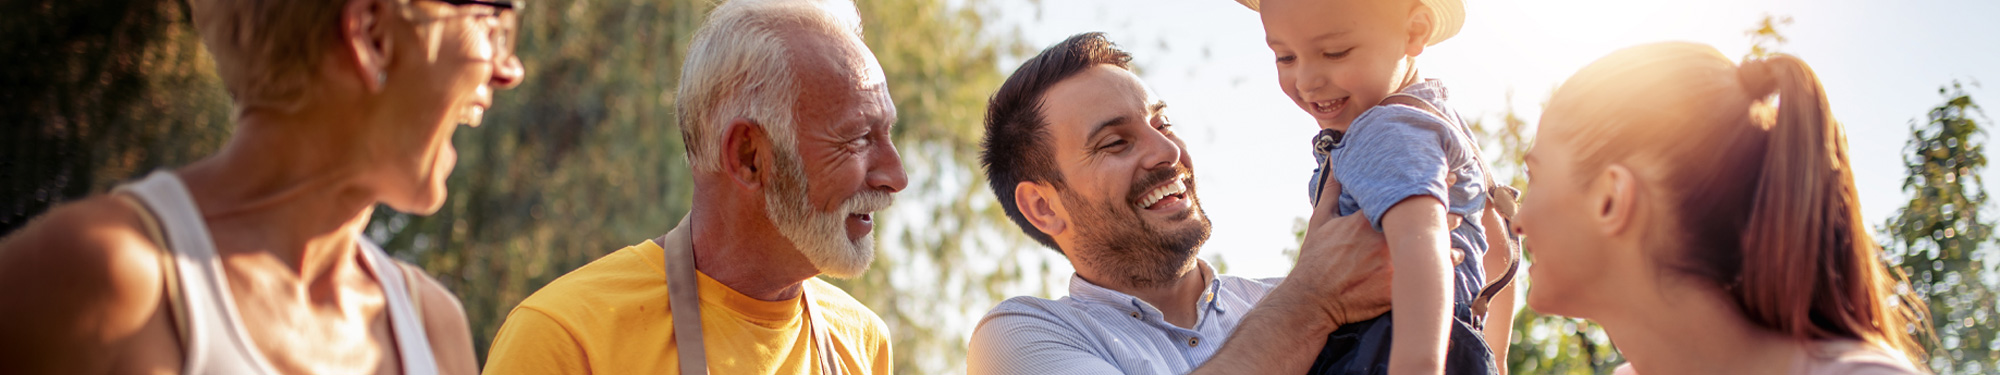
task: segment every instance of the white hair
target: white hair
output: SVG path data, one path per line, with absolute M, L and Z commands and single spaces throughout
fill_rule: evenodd
M 798 80 L 791 60 L 794 50 L 784 39 L 787 34 L 801 32 L 858 38 L 862 32 L 859 15 L 853 3 L 847 0 L 736 0 L 723 3 L 713 10 L 693 38 L 682 69 L 676 102 L 679 123 L 690 164 L 695 172 L 715 172 L 720 170 L 719 149 L 723 141 L 723 129 L 735 118 L 748 119 L 762 125 L 781 157 L 796 157 L 794 105 L 798 96 Z

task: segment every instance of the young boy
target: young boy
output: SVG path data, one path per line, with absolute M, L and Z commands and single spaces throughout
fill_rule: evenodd
M 1493 358 L 1478 330 L 1482 320 L 1471 307 L 1487 282 L 1482 264 L 1488 245 L 1483 221 L 1488 183 L 1475 146 L 1458 114 L 1446 105 L 1446 89 L 1440 81 L 1419 79 L 1413 61 L 1424 49 L 1456 34 L 1464 18 L 1462 0 L 1261 0 L 1238 0 L 1261 14 L 1269 46 L 1275 54 L 1281 88 L 1299 107 L 1315 117 L 1322 131 L 1313 141 L 1320 168 L 1314 172 L 1310 195 L 1316 206 L 1322 198 L 1338 199 L 1329 205 L 1341 215 L 1364 213 L 1388 240 L 1394 269 L 1392 311 L 1374 320 L 1343 326 L 1331 336 L 1314 369 L 1314 373 L 1483 374 L 1494 372 Z M 1339 197 L 1319 197 L 1328 176 L 1342 186 Z M 1453 262 L 1454 252 L 1470 261 Z

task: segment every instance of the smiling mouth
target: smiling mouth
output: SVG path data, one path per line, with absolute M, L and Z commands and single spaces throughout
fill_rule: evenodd
M 477 127 L 483 122 L 483 116 L 486 108 L 482 105 L 471 105 L 465 107 L 461 112 L 460 117 L 458 122 L 462 125 Z
M 1339 114 L 1345 107 L 1350 97 L 1343 97 L 1338 99 L 1308 102 L 1311 112 L 1318 116 L 1330 116 Z
M 1172 179 L 1169 183 L 1155 188 L 1136 202 L 1137 207 L 1147 210 L 1157 209 L 1186 199 L 1187 186 L 1185 177 Z

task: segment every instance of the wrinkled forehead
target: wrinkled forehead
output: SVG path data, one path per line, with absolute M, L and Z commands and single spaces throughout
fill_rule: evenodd
M 885 75 L 877 59 L 858 36 L 808 32 L 795 32 L 788 36 L 786 42 L 794 53 L 790 54 L 792 73 L 799 82 L 798 109 L 805 113 L 816 109 L 853 110 L 862 112 L 860 116 L 894 118 L 894 109 L 889 97 Z

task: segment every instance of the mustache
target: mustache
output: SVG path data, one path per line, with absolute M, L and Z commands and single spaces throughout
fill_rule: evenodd
M 1137 202 L 1143 196 L 1159 186 L 1173 180 L 1184 176 L 1188 177 L 1186 195 L 1192 198 L 1194 189 L 1191 169 L 1180 165 L 1175 165 L 1171 167 L 1156 169 L 1149 172 L 1132 185 L 1128 194 L 1128 202 Z
M 884 210 L 893 204 L 895 199 L 893 193 L 877 190 L 865 190 L 849 198 L 842 204 L 840 213 L 845 214 L 867 214 Z

